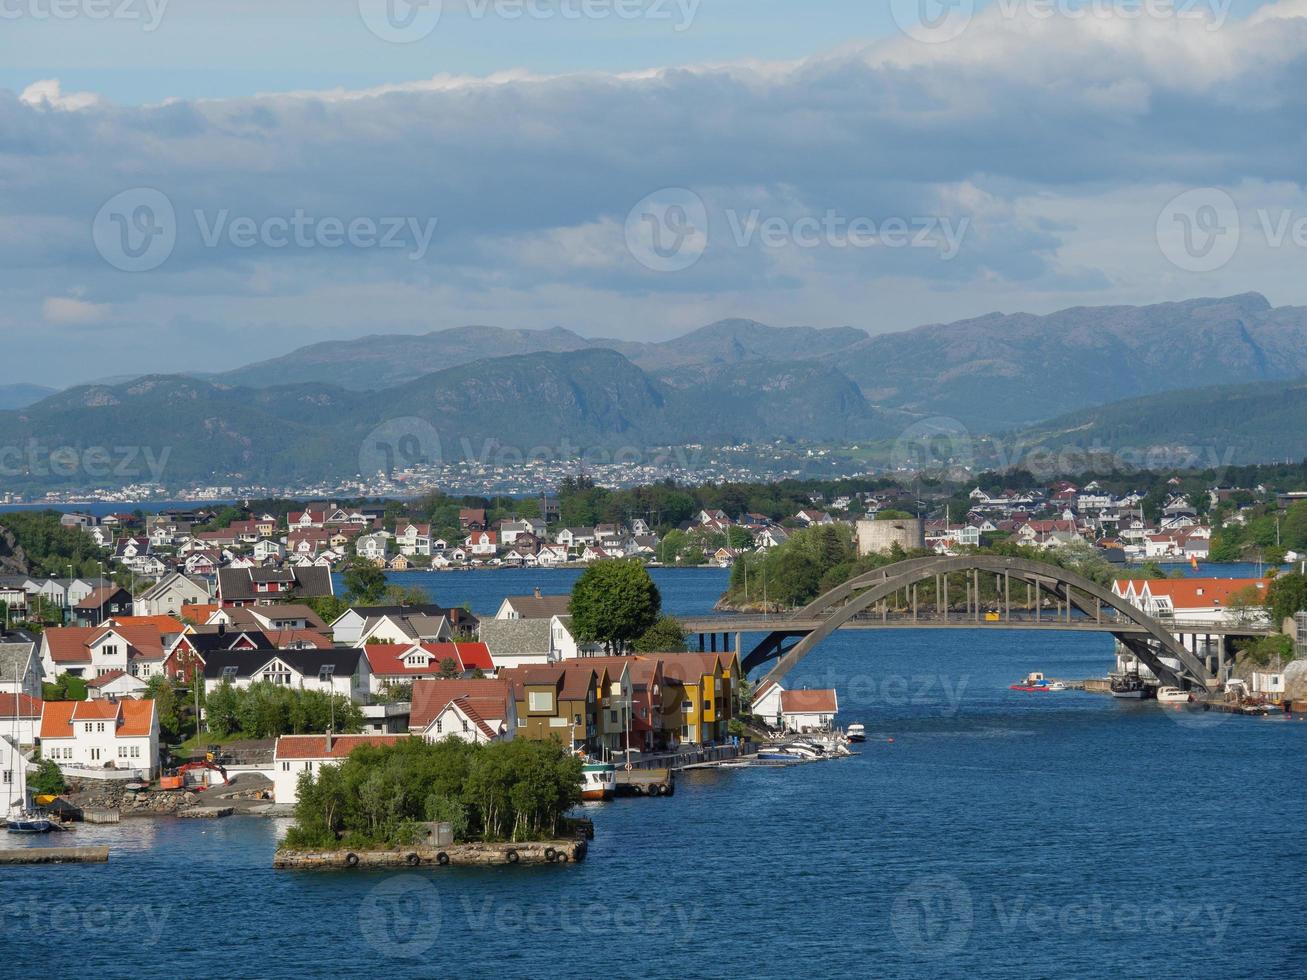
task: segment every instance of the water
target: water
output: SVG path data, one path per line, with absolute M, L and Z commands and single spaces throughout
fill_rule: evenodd
M 1 943 L 12 975 L 164 976 L 178 974 L 327 977 L 362 972 L 398 977 L 639 976 L 1301 976 L 1307 970 L 1305 805 L 1307 722 L 1177 713 L 1080 693 L 1028 695 L 1006 689 L 1029 669 L 1072 678 L 1104 673 L 1112 644 L 1104 637 L 977 630 L 852 632 L 834 635 L 793 672 L 790 684 L 839 687 L 843 722 L 863 721 L 872 735 L 856 759 L 780 770 L 721 770 L 683 775 L 672 799 L 632 799 L 589 807 L 598 833 L 582 865 L 415 873 L 273 872 L 269 866 L 280 824 L 251 817 L 219 821 L 139 820 L 112 827 L 83 826 L 57 843 L 110 843 L 114 853 L 108 866 L 0 867 L 5 897 Z M 564 591 L 572 573 L 553 571 L 427 575 L 437 599 L 487 612 L 509 591 Z M 719 570 L 657 572 L 670 611 L 701 613 L 716 595 L 696 591 L 725 577 Z

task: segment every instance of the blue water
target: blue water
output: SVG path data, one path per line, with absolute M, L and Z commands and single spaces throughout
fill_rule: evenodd
M 254 818 L 207 822 L 160 820 L 78 828 L 76 842 L 112 845 L 109 865 L 0 869 L 5 898 L 0 947 L 14 976 L 345 975 L 496 977 L 545 976 L 1164 977 L 1301 976 L 1307 972 L 1306 722 L 1181 713 L 1079 693 L 1024 695 L 1006 686 L 1030 669 L 1068 677 L 1102 675 L 1111 660 L 1109 638 L 980 630 L 837 633 L 794 671 L 790 683 L 839 688 L 843 722 L 862 720 L 873 735 L 856 759 L 780 770 L 722 770 L 682 775 L 674 798 L 625 800 L 589 807 L 598 832 L 584 864 L 543 868 L 392 874 L 273 872 L 269 865 L 280 823 Z M 437 598 L 490 612 L 503 593 L 563 583 L 567 573 L 487 572 L 433 576 Z M 715 595 L 696 595 L 720 570 L 658 572 L 671 611 L 701 613 Z M 35 940 L 26 911 L 37 910 Z

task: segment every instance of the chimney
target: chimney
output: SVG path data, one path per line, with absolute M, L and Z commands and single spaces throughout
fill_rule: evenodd
M 333 742 L 333 732 L 330 727 L 326 730 L 325 739 L 325 744 L 326 754 L 329 756 L 332 750 Z

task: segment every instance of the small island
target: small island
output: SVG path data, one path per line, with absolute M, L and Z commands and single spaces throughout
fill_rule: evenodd
M 477 745 L 450 738 L 432 744 L 420 739 L 397 739 L 391 744 L 358 746 L 342 763 L 301 775 L 293 825 L 275 853 L 274 868 L 309 868 L 538 863 L 565 863 L 585 858 L 588 821 L 568 819 L 567 812 L 581 801 L 582 761 L 557 743 L 520 740 Z

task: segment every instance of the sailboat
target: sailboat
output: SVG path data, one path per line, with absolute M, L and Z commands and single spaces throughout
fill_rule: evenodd
M 7 801 L 6 830 L 11 833 L 45 833 L 54 829 L 52 821 L 32 811 L 29 806 L 26 784 L 26 761 L 19 748 L 17 732 L 19 694 L 15 701 L 13 737 L 0 736 L 9 747 L 10 777 L 8 781 L 11 796 Z M 22 685 L 16 685 L 20 691 Z M 15 798 L 14 789 L 18 792 Z

